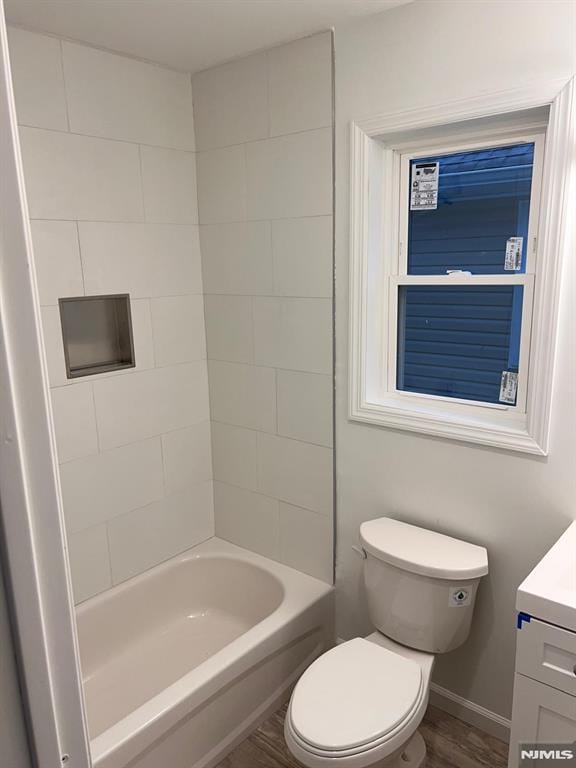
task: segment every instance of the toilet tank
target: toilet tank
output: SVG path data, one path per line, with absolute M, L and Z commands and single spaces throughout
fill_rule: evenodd
M 431 653 L 447 652 L 461 645 L 469 636 L 479 580 L 489 572 L 486 548 L 389 518 L 379 518 L 361 524 L 360 538 L 366 557 L 364 561 L 364 582 L 371 621 L 380 632 L 403 645 Z

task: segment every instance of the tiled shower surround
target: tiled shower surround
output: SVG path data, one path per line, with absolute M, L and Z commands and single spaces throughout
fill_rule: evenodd
M 328 581 L 332 580 L 332 249 L 332 40 L 329 32 L 256 54 L 204 72 L 193 78 L 201 249 L 203 263 L 213 454 L 216 534 L 226 539 Z
M 65 512 L 76 601 L 88 598 L 215 534 L 329 581 L 332 574 L 332 61 L 330 34 L 319 35 L 206 71 L 193 78 L 195 120 L 189 75 L 48 36 L 11 29 L 10 46 Z M 130 293 L 136 368 L 69 381 L 66 376 L 58 306 L 59 297 Z

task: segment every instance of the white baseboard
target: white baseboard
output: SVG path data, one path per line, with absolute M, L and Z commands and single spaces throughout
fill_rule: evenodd
M 509 742 L 511 723 L 508 719 L 458 695 L 432 682 L 430 688 L 430 703 L 452 715 L 505 742 Z

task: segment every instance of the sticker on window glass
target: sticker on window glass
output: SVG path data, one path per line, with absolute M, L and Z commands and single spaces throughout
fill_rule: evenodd
M 513 371 L 503 371 L 502 373 L 499 398 L 500 402 L 510 404 L 515 404 L 516 400 L 518 384 L 518 373 Z
M 505 262 L 504 267 L 505 271 L 518 271 L 521 269 L 522 263 L 523 237 L 510 237 L 507 241 L 506 245 Z
M 431 163 L 415 163 L 412 165 L 411 178 L 410 210 L 437 210 L 438 200 L 439 168 L 439 162 L 433 162 Z

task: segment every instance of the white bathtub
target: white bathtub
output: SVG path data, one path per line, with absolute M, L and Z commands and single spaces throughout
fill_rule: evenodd
M 77 618 L 93 764 L 95 768 L 210 768 L 287 697 L 293 683 L 310 662 L 332 643 L 333 624 L 332 588 L 317 580 L 218 539 L 213 539 L 79 606 Z

